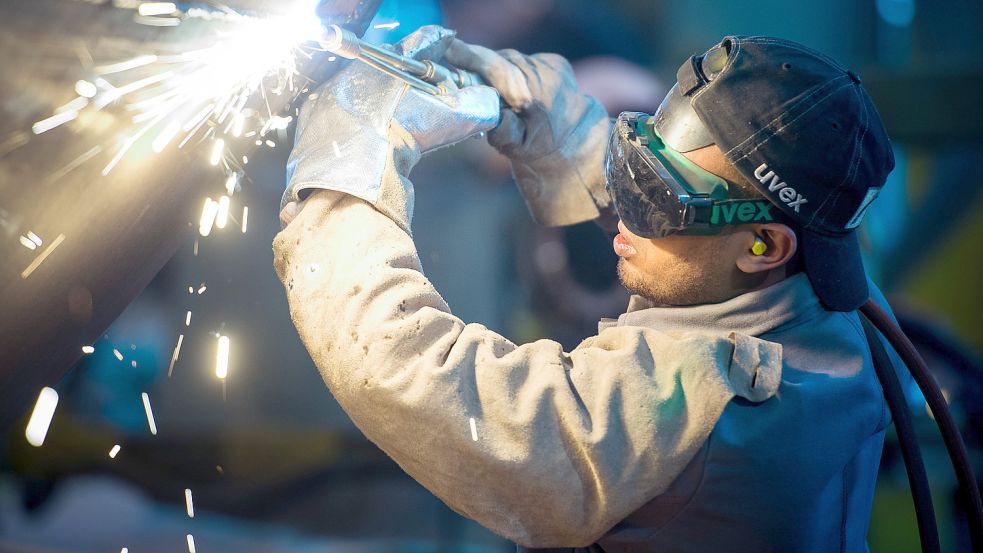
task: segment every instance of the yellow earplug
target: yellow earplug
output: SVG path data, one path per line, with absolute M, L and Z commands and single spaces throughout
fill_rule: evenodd
M 751 250 L 752 253 L 757 256 L 763 255 L 767 250 L 767 246 L 764 241 L 760 238 L 756 236 L 753 244 Z

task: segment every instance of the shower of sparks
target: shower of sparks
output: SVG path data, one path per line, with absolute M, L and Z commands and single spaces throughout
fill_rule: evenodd
M 39 447 L 43 444 L 45 438 L 52 420 L 54 412 L 58 402 L 58 395 L 56 391 L 49 387 L 44 387 L 41 391 L 25 431 L 26 439 L 32 446 Z
M 227 225 L 231 199 L 226 194 L 220 197 L 218 203 L 218 207 L 214 223 L 217 228 L 224 229 Z
M 113 352 L 115 356 L 119 361 L 123 361 L 123 356 L 121 352 L 117 349 L 115 348 L 114 347 Z
M 192 534 L 187 534 L 187 541 L 189 553 L 196 553 L 195 545 L 194 540 Z
M 300 63 L 323 51 L 320 41 L 323 34 L 322 23 L 316 14 L 317 0 L 292 0 L 290 9 L 285 14 L 258 16 L 207 5 L 156 1 L 123 3 L 117 7 L 136 9 L 135 21 L 142 24 L 157 26 L 177 25 L 188 19 L 214 22 L 207 46 L 177 51 L 142 53 L 131 58 L 94 65 L 83 78 L 74 83 L 75 98 L 35 122 L 30 130 L 36 136 L 76 120 L 82 128 L 92 120 L 84 115 L 109 109 L 127 124 L 117 141 L 95 151 L 112 150 L 101 174 L 109 175 L 123 160 L 128 152 L 146 137 L 153 151 L 160 153 L 170 148 L 201 145 L 210 148 L 209 162 L 230 173 L 233 168 L 222 160 L 234 160 L 235 138 L 263 128 L 261 136 L 271 130 L 285 129 L 293 119 L 272 113 L 269 96 L 285 96 L 292 101 L 307 87 L 308 79 L 299 72 Z
M 230 346 L 230 339 L 226 336 L 223 335 L 218 337 L 218 342 L 215 371 L 216 377 L 224 380 L 228 374 L 228 370 Z
M 144 392 L 141 395 L 147 418 L 150 431 L 152 435 L 157 435 L 157 429 L 148 394 Z
M 474 417 L 472 417 L 469 419 L 471 434 L 473 441 L 478 441 L 477 431 L 476 427 L 476 423 Z
M 40 254 L 31 263 L 21 274 L 21 279 L 27 279 L 47 258 L 62 242 L 65 238 L 65 234 L 59 234 L 51 244 Z M 40 243 L 40 238 L 34 243 Z
M 189 518 L 194 518 L 195 514 L 194 513 L 194 509 L 192 493 L 191 489 L 184 489 L 186 504 L 186 510 Z
M 241 229 L 242 233 L 246 233 L 248 224 L 248 206 L 243 206 L 242 218 Z
M 82 353 L 88 355 L 94 353 L 95 349 L 94 347 L 90 345 L 86 345 L 81 347 Z
M 190 324 L 192 319 L 192 313 L 189 309 L 186 314 L 185 326 L 187 327 L 191 325 Z
M 115 459 L 115 458 L 121 449 L 121 445 L 117 444 L 110 449 L 109 453 L 109 457 L 113 459 Z
M 178 361 L 180 355 L 181 349 L 183 343 L 184 335 L 180 334 L 175 347 L 173 351 L 171 359 L 168 370 L 168 378 L 170 378 L 172 374 L 175 363 Z

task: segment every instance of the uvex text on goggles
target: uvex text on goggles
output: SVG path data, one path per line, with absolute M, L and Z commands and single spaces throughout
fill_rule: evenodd
M 655 116 L 626 111 L 618 117 L 611 134 L 606 162 L 606 185 L 621 219 L 631 232 L 646 238 L 657 238 L 673 234 L 704 235 L 718 234 L 726 225 L 775 222 L 776 217 L 772 210 L 774 205 L 767 200 L 730 198 L 727 181 L 703 169 L 678 152 L 666 146 L 655 127 Z

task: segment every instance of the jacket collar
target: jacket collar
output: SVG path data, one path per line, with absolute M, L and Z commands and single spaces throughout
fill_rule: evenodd
M 678 307 L 654 307 L 652 303 L 639 296 L 632 296 L 626 313 L 615 319 L 604 319 L 599 324 L 599 331 L 612 326 L 640 326 L 662 331 L 711 331 L 730 332 L 734 331 L 753 336 L 757 336 L 810 320 L 820 314 L 823 309 L 805 274 L 799 273 L 765 289 L 746 293 L 721 303 Z

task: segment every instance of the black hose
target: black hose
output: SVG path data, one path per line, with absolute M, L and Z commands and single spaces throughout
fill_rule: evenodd
M 921 390 L 938 426 L 952 463 L 966 508 L 970 535 L 973 551 L 983 553 L 983 504 L 965 445 L 949 410 L 944 397 L 922 358 L 912 344 L 894 323 L 890 316 L 870 299 L 860 309 L 887 339 L 898 353 Z
M 865 316 L 861 316 L 861 322 L 870 347 L 874 368 L 883 390 L 897 433 L 899 445 L 907 474 L 914 505 L 922 553 L 939 553 L 941 549 L 936 519 L 927 474 L 906 400 L 898 378 L 888 354 L 872 324 Z

